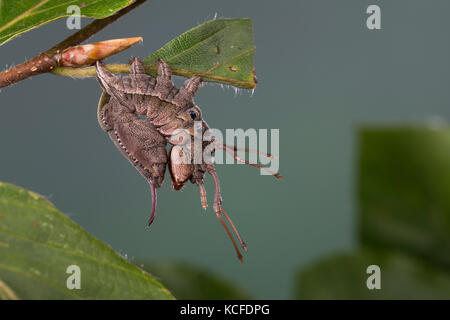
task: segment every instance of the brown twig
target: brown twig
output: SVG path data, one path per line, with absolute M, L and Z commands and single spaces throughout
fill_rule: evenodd
M 0 88 L 4 87 L 23 80 L 27 78 L 35 75 L 49 72 L 61 64 L 58 58 L 60 52 L 70 47 L 75 46 L 86 40 L 103 29 L 107 26 L 138 6 L 147 1 L 148 0 L 136 0 L 135 2 L 112 15 L 103 19 L 99 19 L 94 21 L 50 49 L 23 63 L 10 68 L 0 73 Z

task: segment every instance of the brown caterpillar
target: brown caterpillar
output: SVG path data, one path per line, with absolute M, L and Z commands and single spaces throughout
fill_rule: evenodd
M 242 261 L 242 256 L 228 227 L 220 215 L 225 217 L 234 231 L 243 250 L 247 251 L 246 245 L 222 205 L 222 200 L 219 179 L 212 163 L 203 162 L 199 164 L 194 164 L 192 152 L 189 156 L 180 145 L 185 142 L 178 133 L 182 131 L 193 137 L 196 131 L 203 134 L 209 127 L 202 117 L 201 109 L 194 104 L 194 95 L 201 86 L 201 77 L 195 77 L 188 79 L 180 89 L 175 87 L 171 79 L 171 68 L 162 60 L 157 60 L 158 74 L 156 78 L 146 74 L 142 62 L 136 57 L 132 62 L 129 76 L 118 77 L 107 70 L 100 61 L 96 63 L 97 78 L 103 90 L 98 109 L 98 120 L 101 127 L 110 137 L 121 152 L 150 184 L 152 195 L 152 210 L 148 225 L 152 223 L 155 217 L 157 198 L 156 189 L 163 183 L 166 165 L 168 165 L 173 188 L 179 191 L 188 180 L 198 185 L 200 193 L 202 206 L 206 209 L 207 203 L 204 185 L 204 176 L 207 171 L 213 178 L 215 186 L 214 211 L 230 238 L 240 261 Z M 238 148 L 232 148 L 212 139 L 201 143 L 202 148 L 212 147 L 213 150 L 222 149 L 231 154 L 236 160 L 260 168 L 258 164 L 251 164 L 235 155 Z M 172 145 L 168 155 L 166 147 L 168 142 Z M 281 178 L 278 174 L 273 173 L 274 177 Z M 202 125 L 195 127 L 195 123 Z

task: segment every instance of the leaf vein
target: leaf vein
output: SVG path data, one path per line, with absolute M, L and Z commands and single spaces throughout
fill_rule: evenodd
M 21 14 L 16 17 L 1 27 L 0 28 L 0 32 L 8 28 L 12 25 L 13 25 L 19 21 L 27 17 L 36 9 L 40 7 L 49 1 L 51 0 L 42 0 L 41 2 L 25 11 Z
M 39 277 L 29 273 L 13 268 L 0 264 L 0 269 L 1 269 L 18 274 L 25 277 L 36 280 L 49 286 L 65 293 L 73 296 L 77 298 L 82 299 L 83 297 L 76 294 L 74 292 L 66 291 L 66 289 L 58 285 L 57 284 L 42 277 Z
M 131 271 L 116 264 L 107 262 L 108 261 L 98 259 L 93 256 L 83 253 L 81 254 L 71 250 L 67 250 L 67 249 L 46 243 L 41 242 L 25 237 L 2 230 L 0 233 L 4 234 L 8 237 L 14 238 L 29 242 L 45 247 L 50 248 L 61 251 L 69 255 L 84 258 L 88 260 L 114 268 L 139 277 L 144 279 L 149 280 L 155 285 L 157 285 L 156 281 L 149 277 L 144 275 L 145 273 L 144 271 L 139 269 L 130 263 L 133 266 L 137 269 L 135 271 Z
M 228 59 L 224 61 L 220 64 L 214 66 L 210 69 L 205 72 L 208 73 L 209 73 L 230 62 L 236 59 L 240 58 L 240 57 L 252 52 L 256 49 L 253 48 L 251 48 L 249 49 L 244 51 L 239 54 Z
M 185 53 L 188 52 L 194 48 L 199 45 L 203 42 L 213 37 L 214 35 L 227 28 L 227 26 L 224 26 L 205 38 L 197 42 L 193 45 L 188 48 L 169 58 L 168 58 L 166 62 L 168 62 Z M 176 41 L 180 42 L 180 39 L 176 38 Z

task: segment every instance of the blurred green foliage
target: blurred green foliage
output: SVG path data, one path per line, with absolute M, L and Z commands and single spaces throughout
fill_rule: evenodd
M 449 128 L 419 127 L 394 127 L 390 128 L 368 128 L 360 131 L 361 148 L 360 157 L 359 188 L 360 210 L 361 210 L 359 235 L 362 243 L 379 247 L 399 249 L 424 258 L 443 267 L 450 268 L 450 132 Z
M 450 129 L 446 127 L 424 126 L 412 126 L 392 127 L 364 127 L 359 132 L 360 149 L 359 166 L 359 182 L 358 189 L 360 213 L 359 232 L 361 248 L 354 253 L 345 253 L 331 257 L 299 272 L 297 280 L 296 298 L 303 299 L 450 299 L 450 203 Z M 366 285 L 366 281 L 369 276 L 365 271 L 369 265 L 378 265 L 381 270 L 381 290 L 369 290 Z
M 148 270 L 154 276 L 165 284 L 165 285 L 177 299 L 196 300 L 216 300 L 229 299 L 234 300 L 251 299 L 251 297 L 243 290 L 233 285 L 228 281 L 209 271 L 187 263 L 170 261 L 159 261 L 143 265 L 144 269 Z
M 363 248 L 354 253 L 342 253 L 324 260 L 300 272 L 296 281 L 298 285 L 294 296 L 299 299 L 444 299 L 450 297 L 450 274 L 448 270 L 444 270 L 413 256 L 397 251 L 385 249 Z M 381 289 L 368 290 L 366 283 L 369 276 L 365 271 L 369 265 L 379 265 L 381 270 Z

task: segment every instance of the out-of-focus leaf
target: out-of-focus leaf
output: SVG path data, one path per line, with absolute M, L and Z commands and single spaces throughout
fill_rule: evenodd
M 4 282 L 0 280 L 0 300 L 17 300 L 19 299 L 13 291 L 12 289 L 7 286 Z
M 360 132 L 360 153 L 359 194 L 361 215 L 360 220 L 360 236 L 363 244 L 390 248 L 394 247 L 430 260 L 448 268 L 450 263 L 450 131 L 448 127 L 407 126 L 405 127 L 385 127 L 363 128 Z
M 146 272 L 138 268 L 117 254 L 107 245 L 90 235 L 75 223 L 60 212 L 49 202 L 39 195 L 25 189 L 9 184 L 0 182 L 0 277 L 21 299 L 174 299 L 168 290 Z M 81 271 L 81 289 L 69 290 L 66 285 L 68 277 L 72 275 L 65 272 L 70 265 L 77 265 Z
M 167 62 L 176 73 L 188 77 L 198 75 L 208 81 L 218 82 L 242 88 L 251 89 L 256 86 L 257 80 L 255 75 L 253 59 L 255 49 L 252 23 L 250 19 L 236 18 L 238 19 L 218 19 L 207 22 L 190 30 L 170 41 L 160 49 L 144 60 L 145 64 L 151 65 L 160 58 Z
M 396 252 L 382 251 L 375 251 L 371 249 L 363 249 L 357 253 L 337 255 L 310 266 L 302 269 L 297 278 L 295 298 L 300 299 L 450 299 L 450 274 L 429 264 L 424 263 L 416 258 Z M 381 289 L 375 289 L 369 290 L 367 286 L 367 279 L 372 274 L 367 274 L 367 268 L 371 265 L 379 265 L 381 272 Z
M 2 0 L 0 3 L 0 45 L 1 45 L 19 35 L 32 29 L 57 19 L 69 16 L 74 12 L 67 12 L 69 6 L 75 5 L 79 7 L 81 16 L 98 19 L 106 17 L 125 7 L 133 2 L 133 0 L 39 0 Z
M 343 254 L 327 259 L 301 271 L 298 278 L 296 297 L 304 299 L 450 299 L 450 207 L 450 129 L 446 127 L 428 126 L 405 126 L 401 127 L 368 127 L 360 129 L 360 169 L 359 176 L 360 224 L 360 239 L 365 248 L 354 254 Z M 381 270 L 381 290 L 368 290 L 366 283 L 369 276 L 366 271 L 369 265 L 378 265 Z
M 218 276 L 206 270 L 185 263 L 175 262 L 154 262 L 156 263 L 145 264 L 144 268 L 151 271 L 152 275 L 164 283 L 167 287 L 177 299 L 190 300 L 222 300 L 220 299 L 233 300 L 250 299 L 249 295 L 239 288 L 222 279 Z

